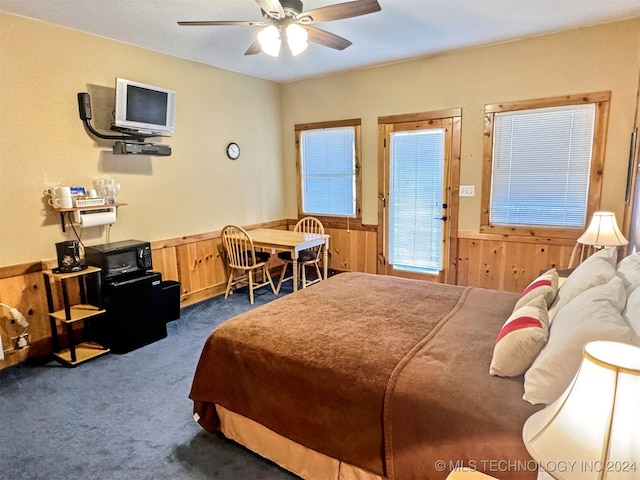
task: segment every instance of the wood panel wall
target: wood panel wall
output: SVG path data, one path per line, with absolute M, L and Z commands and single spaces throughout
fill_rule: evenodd
M 509 291 L 520 291 L 543 270 L 554 267 L 561 269 L 566 268 L 574 244 L 572 240 L 508 236 L 470 232 L 458 232 L 457 284 Z M 0 369 L 22 362 L 27 358 L 44 356 L 52 352 L 51 337 L 42 271 L 56 266 L 54 259 L 0 268 L 0 302 L 18 308 L 30 323 L 29 330 L 31 344 L 28 349 L 14 350 L 9 340 L 22 332 L 22 328 L 9 322 L 8 310 L 0 308 L 0 332 L 5 359 L 0 362 Z M 224 293 L 227 274 L 220 241 L 220 231 L 203 234 L 152 242 L 152 251 L 154 270 L 161 272 L 164 280 L 180 281 L 180 298 L 182 307 Z M 329 268 L 334 270 L 376 273 L 377 263 L 377 226 L 355 224 L 346 229 L 342 224 L 327 222 L 324 230 L 330 235 Z M 291 229 L 297 220 L 288 219 L 245 227 L 248 229 L 261 227 Z M 61 309 L 61 293 L 59 287 L 54 289 L 57 307 Z M 272 256 L 271 266 L 277 273 L 280 263 L 276 256 Z
M 55 266 L 56 260 L 45 260 L 28 264 L 0 267 L 0 302 L 16 308 L 25 315 L 30 324 L 28 329 L 31 344 L 28 349 L 14 350 L 10 339 L 22 333 L 23 328 L 11 324 L 8 310 L 0 308 L 0 332 L 5 359 L 0 361 L 0 369 L 25 361 L 29 357 L 40 357 L 52 352 L 51 334 L 42 271 Z M 180 305 L 185 306 L 224 293 L 227 277 L 219 230 L 209 233 L 152 242 L 152 254 L 154 270 L 161 272 L 164 280 L 180 281 Z M 331 226 L 325 230 L 330 235 L 329 268 L 344 271 L 376 272 L 376 227 L 364 228 L 358 225 L 348 230 Z M 249 230 L 255 228 L 273 228 L 292 229 L 297 220 L 286 219 L 262 224 L 245 226 Z M 58 308 L 62 308 L 60 287 L 54 285 L 54 295 Z M 277 271 L 281 263 L 274 254 L 270 266 Z M 64 342 L 65 336 L 59 326 L 60 339 Z M 72 292 L 72 298 L 77 297 L 77 292 Z
M 470 232 L 459 232 L 458 240 L 457 285 L 470 286 L 516 292 L 520 292 L 542 271 L 552 268 L 567 269 L 575 240 L 486 234 Z

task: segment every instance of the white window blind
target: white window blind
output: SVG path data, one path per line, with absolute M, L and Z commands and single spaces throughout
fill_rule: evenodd
M 306 214 L 350 217 L 355 219 L 356 213 L 355 185 L 356 181 L 355 150 L 355 127 L 339 127 L 314 130 L 302 131 L 300 145 L 301 153 L 302 210 Z
M 431 274 L 438 274 L 442 268 L 443 222 L 441 218 L 443 214 L 444 156 L 445 131 L 440 129 L 411 132 L 399 132 L 391 134 L 390 193 L 389 206 L 389 262 L 394 268 Z
M 595 104 L 574 105 L 525 110 L 495 114 L 490 214 L 490 223 L 496 225 L 548 226 L 557 227 L 585 227 L 595 118 Z

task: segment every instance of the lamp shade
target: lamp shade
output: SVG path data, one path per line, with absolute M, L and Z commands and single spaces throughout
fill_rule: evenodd
M 257 38 L 262 50 L 266 53 L 271 56 L 277 57 L 279 54 L 281 45 L 281 41 L 279 29 L 273 25 L 269 25 L 262 30 L 258 33 Z
M 584 348 L 582 362 L 574 380 L 560 398 L 528 419 L 523 428 L 523 440 L 528 451 L 544 470 L 555 479 L 566 480 L 640 480 L 640 348 L 623 343 L 604 341 L 589 342 Z
M 577 240 L 578 243 L 602 247 L 607 246 L 618 246 L 627 245 L 628 242 L 621 232 L 616 221 L 615 214 L 611 212 L 595 212 L 588 228 Z
M 291 52 L 293 56 L 296 56 L 303 52 L 308 46 L 308 31 L 304 28 L 297 24 L 292 23 L 287 26 L 286 31 L 287 42 Z

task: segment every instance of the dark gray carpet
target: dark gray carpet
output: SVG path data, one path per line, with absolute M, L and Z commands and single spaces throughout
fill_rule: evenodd
M 233 316 L 251 308 L 245 289 L 240 289 L 226 300 L 221 296 L 182 309 L 180 319 L 169 323 L 167 338 L 123 355 L 109 354 L 71 368 L 64 367 L 53 361 L 38 365 L 20 365 L 0 371 L 0 478 L 16 480 L 110 479 L 293 479 L 298 478 L 220 435 L 210 435 L 192 420 L 192 403 L 188 397 L 194 371 L 205 339 L 216 325 Z M 267 286 L 256 292 L 256 306 L 277 299 Z M 291 290 L 291 282 L 286 282 L 279 297 Z

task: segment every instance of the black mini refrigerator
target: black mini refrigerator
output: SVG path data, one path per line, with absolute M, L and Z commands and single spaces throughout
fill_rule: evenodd
M 108 321 L 102 323 L 107 327 L 103 333 L 106 337 L 105 342 L 114 353 L 125 353 L 167 337 L 166 323 L 161 309 L 164 297 L 161 274 L 157 272 L 148 272 L 141 276 L 119 281 L 108 282 L 102 285 L 102 298 L 104 307 L 107 311 Z
M 106 310 L 106 321 L 96 322 L 89 327 L 88 336 L 109 348 L 113 353 L 125 353 L 167 337 L 165 304 L 166 294 L 162 279 L 161 273 L 151 271 L 152 267 L 151 250 L 149 242 L 134 240 L 116 242 L 85 247 L 85 259 L 87 264 L 101 267 L 101 282 L 89 288 L 89 296 L 94 298 L 92 303 L 99 305 Z

